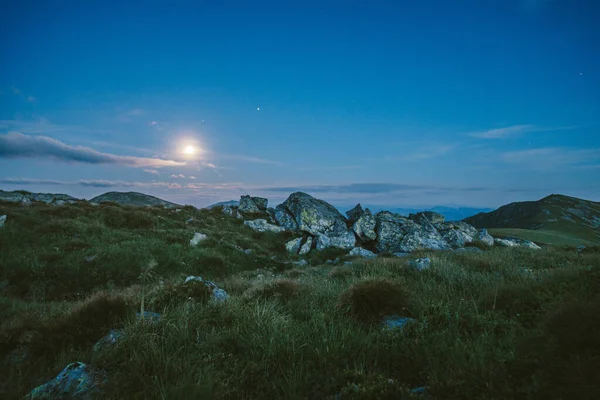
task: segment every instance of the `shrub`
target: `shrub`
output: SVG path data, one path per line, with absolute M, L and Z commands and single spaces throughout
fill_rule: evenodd
M 331 279 L 349 279 L 354 273 L 351 269 L 344 267 L 333 267 L 329 272 L 327 276 Z
M 381 279 L 367 279 L 352 285 L 345 291 L 341 293 L 338 299 L 337 308 L 344 313 L 364 322 L 372 322 L 378 320 L 385 315 L 394 314 L 401 316 L 411 316 L 413 305 L 409 298 L 409 294 L 403 287 L 396 283 Z

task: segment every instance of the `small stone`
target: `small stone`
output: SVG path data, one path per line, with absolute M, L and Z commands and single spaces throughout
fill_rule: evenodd
M 201 242 L 207 239 L 208 237 L 207 235 L 200 233 L 194 233 L 194 237 L 190 240 L 190 245 L 194 247 L 198 245 Z
M 7 219 L 7 216 L 5 215 L 1 215 L 0 218 L 0 228 L 2 228 L 4 226 Z
M 427 269 L 429 268 L 431 264 L 431 260 L 428 258 L 420 258 L 418 259 L 410 260 L 409 265 L 412 267 L 418 270 L 418 271 L 422 271 Z
M 249 255 L 253 253 L 253 250 L 251 249 L 246 249 L 242 251 L 247 255 Z
M 338 258 L 336 258 L 335 260 L 334 258 L 333 264 L 336 265 L 340 264 L 341 262 L 342 261 Z
M 367 259 L 372 259 L 377 257 L 377 255 L 369 250 L 358 247 L 354 247 L 348 254 L 348 256 L 357 257 L 361 257 Z
M 124 332 L 121 330 L 111 330 L 108 334 L 101 339 L 93 346 L 93 350 L 97 352 L 108 346 L 116 344 L 118 340 L 124 336 Z
M 325 264 L 326 263 L 328 265 L 329 265 L 333 264 L 333 260 L 326 260 Z
M 402 317 L 395 315 L 385 316 L 383 322 L 385 330 L 403 329 L 407 324 L 411 323 L 416 322 L 416 319 L 407 317 Z
M 99 385 L 106 381 L 106 377 L 101 373 L 92 369 L 92 368 L 81 362 L 76 362 L 70 364 L 66 367 L 52 380 L 32 390 L 26 397 L 29 399 L 70 399 L 81 398 L 79 399 L 89 398 L 90 394 L 98 390 Z

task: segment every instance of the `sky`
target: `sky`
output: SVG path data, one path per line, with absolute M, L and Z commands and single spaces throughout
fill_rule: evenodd
M 146 1 L 63 1 L 0 0 L 0 189 L 66 193 L 86 199 L 108 191 L 139 191 L 178 203 L 204 206 L 248 194 L 267 197 L 274 206 L 296 190 L 304 191 L 339 206 L 363 203 L 401 207 L 453 206 L 496 207 L 514 201 L 535 200 L 556 192 L 600 202 L 600 2 L 595 0 L 563 0 L 279 1 Z

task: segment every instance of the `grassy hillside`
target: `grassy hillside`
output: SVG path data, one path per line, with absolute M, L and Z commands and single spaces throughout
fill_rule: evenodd
M 464 221 L 478 228 L 488 228 L 540 230 L 548 233 L 555 232 L 559 236 L 564 236 L 571 244 L 600 243 L 600 203 L 580 199 L 561 195 L 552 195 L 537 201 L 519 202 L 508 204 L 488 213 L 481 213 L 465 219 Z M 566 242 L 559 240 L 560 244 Z
M 592 246 L 597 244 L 597 242 L 582 239 L 576 235 L 564 232 L 543 229 L 535 230 L 512 228 L 493 228 L 488 230 L 493 237 L 515 237 L 532 241 L 539 245 L 562 246 L 569 246 L 576 247 L 580 245 Z
M 385 399 L 539 399 L 596 398 L 600 395 L 600 335 L 600 250 L 590 247 L 580 254 L 572 248 L 547 248 L 537 251 L 518 248 L 495 248 L 482 253 L 422 252 L 413 257 L 430 256 L 432 268 L 420 272 L 407 268 L 403 259 L 385 257 L 341 266 L 324 265 L 324 260 L 342 255 L 336 251 L 312 254 L 309 267 L 293 268 L 282 245 L 293 236 L 252 232 L 236 219 L 225 218 L 216 210 L 137 208 L 82 203 L 59 207 L 36 204 L 30 207 L 0 203 L 0 213 L 9 217 L 0 234 L 0 353 L 1 364 L 0 398 L 20 398 L 36 386 L 52 378 L 70 362 L 81 361 L 106 371 L 108 377 L 100 399 L 277 399 Z M 181 290 L 181 283 L 187 275 L 200 275 L 214 281 L 232 296 L 225 304 L 206 302 L 203 296 Z M 378 322 L 384 314 L 396 314 L 418 320 L 402 330 L 385 331 Z M 94 353 L 93 344 L 115 327 L 123 327 L 126 336 L 115 345 Z M 138 323 L 132 315 L 143 301 L 146 309 L 163 313 L 158 324 Z M 206 233 L 209 238 L 195 247 L 188 246 L 194 232 Z M 423 395 L 409 392 L 417 387 L 428 387 Z
M 89 200 L 90 202 L 95 203 L 111 202 L 122 205 L 137 206 L 163 206 L 168 208 L 181 207 L 180 205 L 146 194 L 135 192 L 107 192 L 107 193 L 97 196 Z

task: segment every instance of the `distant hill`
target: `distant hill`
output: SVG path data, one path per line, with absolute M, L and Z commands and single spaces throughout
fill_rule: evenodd
M 431 208 L 393 208 L 381 206 L 377 206 L 363 205 L 363 208 L 368 208 L 374 213 L 385 210 L 405 216 L 408 216 L 409 214 L 424 211 L 431 211 L 436 212 L 444 216 L 447 221 L 460 221 L 467 217 L 472 216 L 478 213 L 491 211 L 491 208 L 456 207 L 438 206 Z M 351 207 L 346 207 L 344 208 L 339 208 L 343 215 L 346 210 L 353 208 Z
M 59 203 L 57 202 L 71 203 L 76 202 L 81 200 L 76 198 L 69 195 L 63 194 L 41 193 L 33 193 L 26 191 L 6 191 L 0 190 L 0 201 L 15 202 L 19 203 L 22 202 L 30 202 L 34 201 L 43 202 L 48 204 Z
M 514 202 L 490 212 L 482 213 L 463 219 L 464 221 L 478 228 L 515 230 L 516 229 L 535 230 L 549 232 L 559 232 L 566 235 L 594 242 L 600 242 L 600 203 L 557 194 L 553 194 L 537 201 Z
M 93 203 L 112 202 L 123 205 L 140 206 L 163 206 L 167 208 L 180 207 L 180 205 L 160 199 L 156 197 L 136 192 L 109 192 L 90 199 L 89 201 Z
M 231 201 L 226 201 L 220 202 L 204 207 L 206 209 L 211 209 L 215 207 L 224 206 L 237 206 L 239 205 L 239 201 L 235 200 L 229 200 Z

